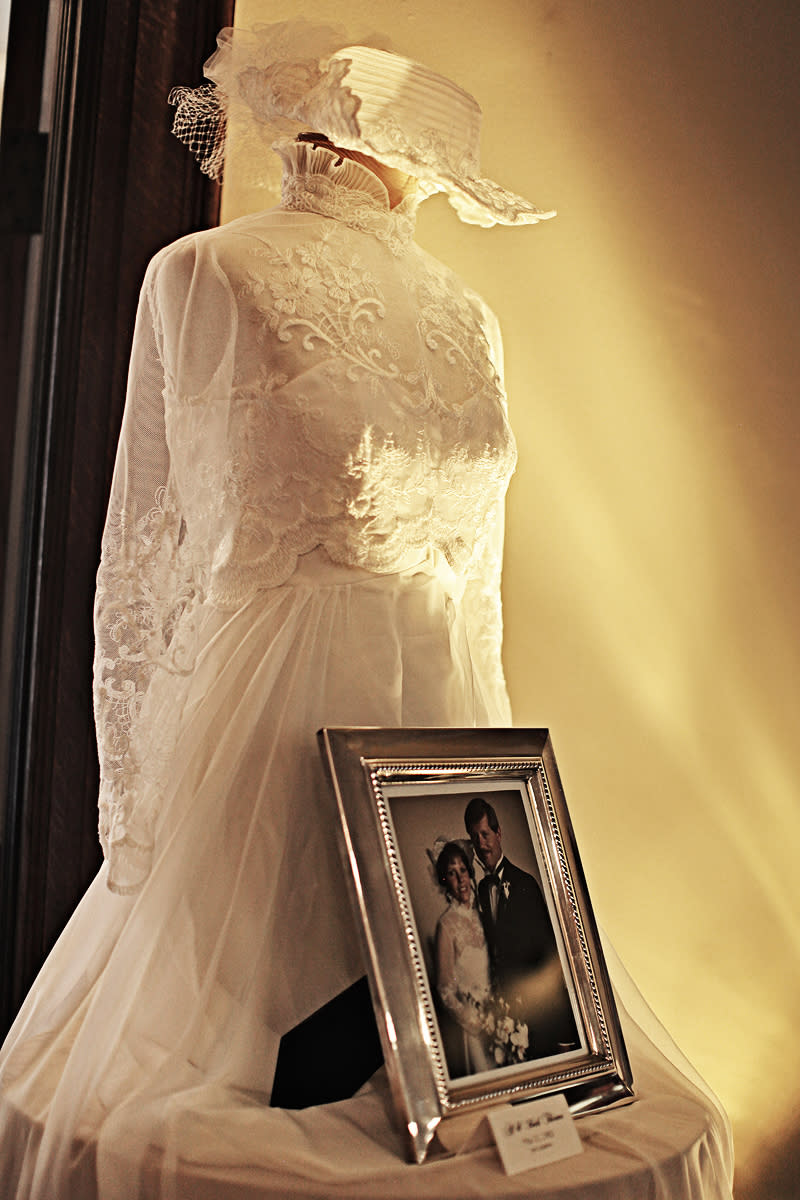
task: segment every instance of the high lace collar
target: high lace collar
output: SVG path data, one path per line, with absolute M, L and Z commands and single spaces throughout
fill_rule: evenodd
M 387 244 L 393 253 L 402 254 L 414 237 L 419 198 L 415 195 L 406 196 L 395 208 L 390 209 L 387 188 L 369 169 L 351 159 L 340 157 L 335 150 L 285 138 L 273 146 L 283 160 L 282 207 L 289 210 L 312 212 L 338 220 L 352 228 L 372 235 Z
M 478 913 L 475 890 L 474 885 L 471 890 L 469 899 L 465 904 L 459 901 L 448 892 L 446 896 L 450 911 L 463 918 L 472 920 L 474 914 Z

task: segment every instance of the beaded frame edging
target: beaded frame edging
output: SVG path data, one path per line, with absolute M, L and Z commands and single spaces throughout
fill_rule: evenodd
M 404 729 L 348 728 L 320 730 L 319 743 L 338 809 L 342 853 L 365 950 L 373 1001 L 395 1105 L 412 1160 L 424 1161 L 441 1120 L 491 1106 L 563 1091 L 575 1115 L 634 1099 L 632 1076 L 613 994 L 548 731 L 512 729 Z M 463 810 L 464 799 L 473 791 L 493 792 L 524 809 L 531 840 L 529 859 L 535 858 L 556 941 L 581 1046 L 531 1061 L 508 1063 L 480 1073 L 451 1077 L 435 1002 L 429 946 L 419 908 L 427 902 L 416 850 L 406 863 L 396 820 L 414 797 L 417 815 L 430 812 L 431 828 L 445 814 Z

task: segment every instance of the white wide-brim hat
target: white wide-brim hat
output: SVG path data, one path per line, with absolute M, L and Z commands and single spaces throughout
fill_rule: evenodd
M 175 88 L 169 98 L 177 107 L 172 131 L 189 145 L 206 174 L 221 180 L 224 166 L 226 125 L 230 122 L 240 143 L 268 145 L 278 136 L 310 130 L 327 136 L 338 147 L 363 153 L 415 177 L 424 196 L 444 191 L 462 221 L 483 226 L 529 224 L 554 216 L 479 174 L 481 108 L 472 96 L 445 77 L 406 57 L 368 45 L 349 45 L 344 31 L 299 20 L 243 30 L 226 28 L 217 36 L 218 49 L 204 65 L 204 73 L 214 84 L 195 89 Z M 256 173 L 254 181 L 269 185 L 269 169 Z

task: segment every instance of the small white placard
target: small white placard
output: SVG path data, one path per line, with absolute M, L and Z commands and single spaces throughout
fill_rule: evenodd
M 506 1174 L 514 1174 L 577 1154 L 582 1151 L 582 1144 L 565 1096 L 559 1093 L 512 1106 L 508 1105 L 491 1111 L 487 1115 Z

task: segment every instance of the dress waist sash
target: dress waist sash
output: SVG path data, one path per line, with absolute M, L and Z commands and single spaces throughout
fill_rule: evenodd
M 309 586 L 316 587 L 369 584 L 390 585 L 398 583 L 402 579 L 422 575 L 438 580 L 445 591 L 454 600 L 459 601 L 463 595 L 465 583 L 453 570 L 440 550 L 434 546 L 421 553 L 418 548 L 410 552 L 403 561 L 390 572 L 378 572 L 335 562 L 322 545 L 298 558 L 294 572 L 281 586 Z

